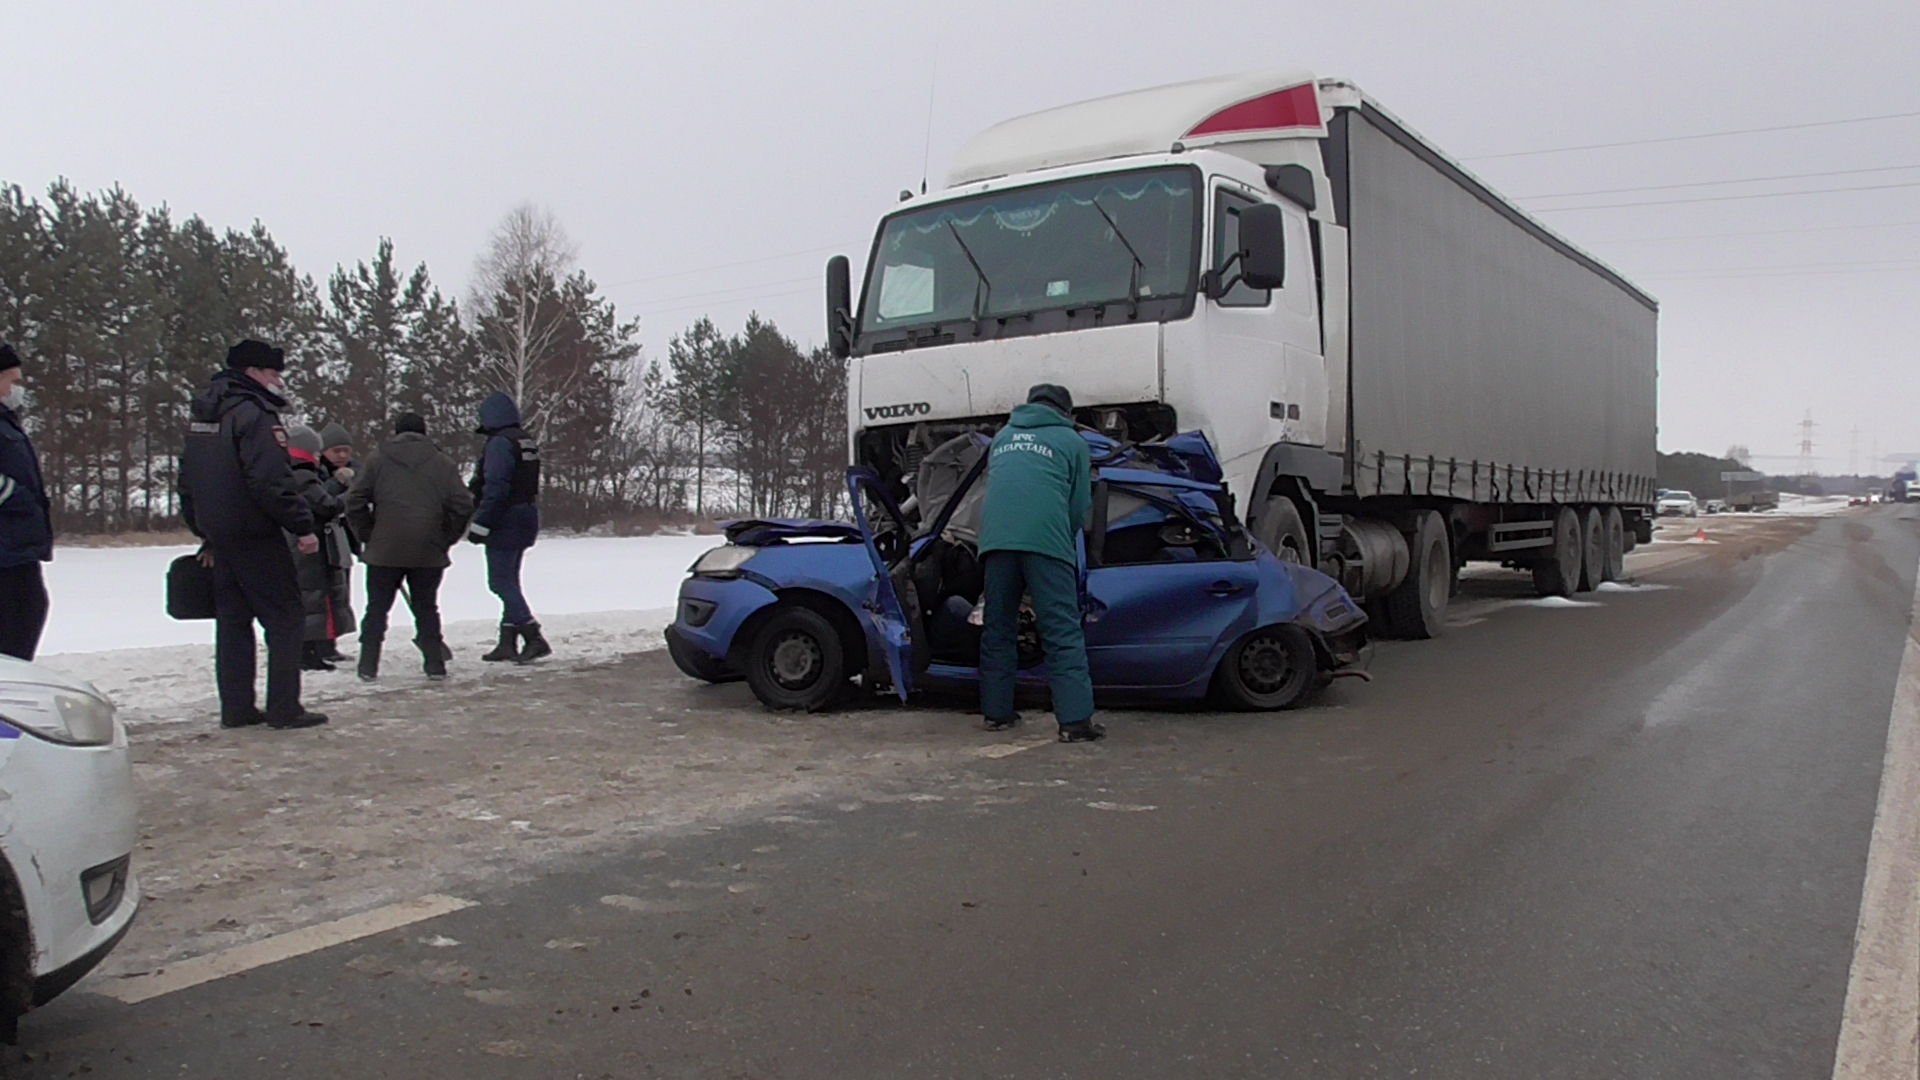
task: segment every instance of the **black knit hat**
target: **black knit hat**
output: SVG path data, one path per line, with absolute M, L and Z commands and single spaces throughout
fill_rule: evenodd
M 0 342 L 0 371 L 20 367 L 22 362 L 18 354 L 11 346 Z
M 394 428 L 396 434 L 410 433 L 423 434 L 427 433 L 424 419 L 416 412 L 404 412 L 396 418 Z
M 1030 390 L 1027 399 L 1028 403 L 1047 404 L 1071 419 L 1073 411 L 1072 397 L 1068 389 L 1060 385 L 1043 383 L 1033 386 Z
M 253 368 L 285 370 L 285 350 L 254 339 L 246 339 L 232 346 L 227 353 L 227 367 L 237 370 Z

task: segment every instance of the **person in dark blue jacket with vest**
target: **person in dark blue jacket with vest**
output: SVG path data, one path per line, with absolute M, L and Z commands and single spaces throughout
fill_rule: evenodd
M 539 449 L 522 428 L 519 410 L 511 396 L 497 391 L 480 404 L 478 433 L 488 437 L 471 485 L 476 505 L 467 538 L 486 547 L 489 589 L 502 600 L 503 612 L 498 643 L 482 660 L 529 663 L 552 653 L 525 598 L 520 580 L 525 551 L 535 543 L 539 530 L 538 497 L 540 470 Z
M 41 565 L 53 557 L 50 509 L 36 453 L 13 407 L 20 401 L 21 359 L 12 347 L 0 342 L 0 654 L 32 661 L 44 627 L 49 606 Z

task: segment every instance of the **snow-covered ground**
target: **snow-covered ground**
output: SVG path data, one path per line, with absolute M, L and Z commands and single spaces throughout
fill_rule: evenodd
M 212 622 L 174 622 L 164 613 L 164 577 L 168 564 L 191 547 L 129 547 L 125 548 L 60 548 L 46 572 L 53 605 L 39 660 L 46 666 L 87 679 L 111 695 L 134 724 L 206 719 L 215 712 L 211 662 Z M 529 551 L 523 575 L 524 589 L 556 650 L 555 665 L 594 661 L 658 646 L 687 567 L 702 552 L 720 542 L 717 536 L 678 535 L 630 538 L 546 538 Z M 449 642 L 457 652 L 450 673 L 454 680 L 478 679 L 482 673 L 477 654 L 492 645 L 499 616 L 498 601 L 486 590 L 483 552 L 476 546 L 460 545 L 439 598 Z M 347 671 L 308 674 L 304 684 L 308 703 L 319 706 L 424 679 L 410 641 L 412 620 L 401 600 L 394 611 L 381 683 L 370 689 Z M 355 571 L 355 605 L 364 605 L 364 571 Z M 342 652 L 355 653 L 355 637 L 342 642 Z

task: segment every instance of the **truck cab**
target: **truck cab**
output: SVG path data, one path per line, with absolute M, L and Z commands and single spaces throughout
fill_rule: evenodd
M 1143 442 L 1198 428 L 1211 438 L 1252 533 L 1279 557 L 1318 567 L 1378 607 L 1388 635 L 1437 635 L 1459 565 L 1472 557 L 1530 570 L 1544 595 L 1589 588 L 1616 572 L 1635 535 L 1649 538 L 1654 507 L 1655 301 L 1500 197 L 1345 81 L 1295 71 L 1203 79 L 1044 110 L 988 128 L 960 150 L 943 190 L 904 198 L 880 220 L 857 291 L 846 257 L 828 262 L 828 342 L 849 364 L 849 445 L 854 464 L 871 468 L 910 514 L 919 460 L 957 434 L 994 431 L 1035 382 L 1069 386 L 1081 424 L 1124 442 Z

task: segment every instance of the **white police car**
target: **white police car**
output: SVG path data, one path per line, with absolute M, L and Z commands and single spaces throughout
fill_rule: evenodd
M 20 1014 L 49 1001 L 79 980 L 111 951 L 131 925 L 140 898 L 130 859 L 138 835 L 128 739 L 111 703 L 93 687 L 24 661 L 0 655 L 0 1041 L 12 1043 Z

